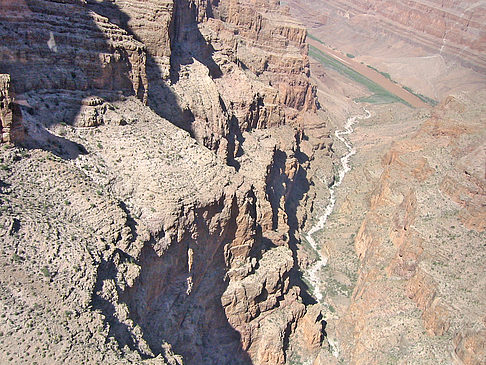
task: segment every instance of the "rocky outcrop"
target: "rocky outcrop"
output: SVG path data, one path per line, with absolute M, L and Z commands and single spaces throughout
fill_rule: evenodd
M 85 2 L 74 0 L 70 1 L 17 0 L 3 2 L 0 18 L 2 37 L 0 71 L 11 75 L 13 90 L 18 94 L 40 89 L 89 90 L 87 89 L 125 90 L 134 93 L 145 101 L 147 97 L 147 79 L 145 70 L 146 58 L 146 47 L 127 32 L 101 15 L 90 10 Z
M 238 153 L 238 145 L 242 133 L 256 128 L 265 128 L 289 123 L 294 125 L 299 111 L 316 111 L 315 90 L 309 80 L 309 67 L 305 42 L 305 28 L 294 21 L 275 4 L 265 1 L 249 5 L 244 2 L 223 1 L 215 4 L 179 2 L 176 8 L 176 16 L 174 32 L 172 70 L 178 73 L 172 87 L 182 104 L 181 109 L 186 110 L 190 109 L 192 114 L 178 122 L 181 127 L 191 132 L 197 139 L 231 162 Z
M 486 346 L 486 332 L 484 329 L 480 331 L 468 330 L 458 334 L 454 339 L 454 343 L 455 347 L 454 352 L 454 359 L 463 364 L 468 365 L 478 365 L 485 362 L 486 356 L 485 350 Z
M 306 29 L 300 24 L 291 19 L 288 14 L 278 7 L 278 3 L 272 4 L 268 1 L 263 1 L 252 4 L 233 0 L 220 2 L 217 12 L 221 20 L 233 28 L 233 32 L 238 35 L 233 43 L 234 56 L 237 63 L 270 81 L 272 86 L 279 91 L 279 103 L 298 110 L 315 110 L 315 92 L 308 81 L 309 71 L 308 58 L 302 56 L 306 54 Z
M 11 89 L 11 82 L 10 75 L 6 74 L 0 74 L 0 142 L 19 142 L 22 140 L 24 133 L 21 123 L 21 113 L 19 107 L 14 101 Z
M 317 351 L 322 338 L 323 318 L 318 314 L 309 314 L 301 296 L 295 260 L 295 231 L 304 223 L 305 215 L 296 208 L 308 188 L 305 170 L 309 156 L 301 151 L 304 117 L 296 115 L 303 110 L 310 116 L 315 110 L 314 90 L 309 81 L 304 29 L 280 11 L 277 3 L 261 2 L 254 4 L 196 1 L 79 1 L 15 0 L 0 9 L 0 31 L 4 36 L 0 72 L 12 72 L 14 90 L 21 99 L 22 123 L 27 132 L 23 147 L 2 150 L 1 189 L 2 264 L 8 267 L 8 276 L 2 276 L 2 299 L 11 309 L 0 323 L 9 340 L 1 345 L 9 350 L 27 336 L 33 347 L 49 342 L 57 345 L 42 350 L 49 363 L 74 362 L 201 364 L 284 364 L 289 358 L 289 338 L 298 332 L 313 340 L 308 351 Z M 0 356 L 0 361 L 37 362 L 39 353 L 18 348 Z M 56 316 L 49 311 L 55 302 L 61 302 L 64 316 Z M 24 289 L 23 299 L 9 299 L 18 284 Z M 33 336 L 50 322 L 47 336 Z M 9 122 L 2 113 L 2 134 Z M 30 322 L 19 331 L 12 324 Z M 262 58 L 250 65 L 261 49 Z M 32 320 L 36 310 L 43 320 Z M 247 24 L 261 24 L 248 31 Z
M 241 280 L 232 280 L 221 299 L 222 303 L 229 322 L 241 335 L 241 342 L 244 350 L 248 351 L 252 359 L 258 364 L 284 364 L 286 359 L 284 342 L 291 331 L 296 326 L 297 322 L 305 313 L 305 306 L 298 300 L 299 292 L 297 288 L 289 288 L 289 277 L 294 264 L 291 251 L 287 247 L 282 246 L 264 253 L 260 261 L 260 266 L 256 269 L 249 263 L 247 268 L 239 267 L 228 272 L 228 276 L 236 278 L 246 271 L 250 273 Z M 280 316 L 284 316 L 284 320 L 276 320 Z
M 478 217 L 479 205 L 484 204 L 484 162 L 476 153 L 484 144 L 481 140 L 483 136 L 478 118 L 484 109 L 474 98 L 462 96 L 449 97 L 435 109 L 431 116 L 414 135 L 394 143 L 382 159 L 382 173 L 371 195 L 369 209 L 354 239 L 355 251 L 360 261 L 357 283 L 352 294 L 350 303 L 340 319 L 330 326 L 330 337 L 338 339 L 339 357 L 356 364 L 382 363 L 405 356 L 414 363 L 436 362 L 480 363 L 485 361 L 482 346 L 484 339 L 484 281 L 475 260 L 483 261 L 486 253 L 481 239 L 482 225 L 470 224 L 482 220 Z M 412 335 L 415 348 L 424 350 L 411 353 L 408 344 Z M 392 312 L 394 317 L 393 322 L 387 318 Z
M 109 3 L 92 0 L 87 2 L 90 9 L 108 18 L 110 22 L 122 28 L 137 40 L 144 44 L 148 57 L 148 61 L 152 67 L 155 67 L 157 76 L 163 79 L 167 79 L 170 75 L 170 59 L 172 51 L 172 44 L 174 36 L 174 10 L 175 2 L 170 0 L 133 1 L 119 0 Z

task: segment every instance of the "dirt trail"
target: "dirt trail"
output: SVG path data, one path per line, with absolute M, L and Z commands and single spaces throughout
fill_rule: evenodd
M 389 92 L 397 96 L 407 102 L 412 106 L 416 108 L 426 108 L 430 106 L 417 97 L 406 90 L 399 85 L 393 82 L 378 72 L 348 57 L 342 53 L 334 50 L 326 46 L 321 43 L 310 38 L 307 38 L 308 44 L 331 56 L 347 66 L 371 80 L 382 87 Z

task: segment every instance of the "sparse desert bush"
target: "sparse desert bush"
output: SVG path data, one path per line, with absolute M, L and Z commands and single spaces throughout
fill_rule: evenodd
M 47 266 L 43 266 L 41 269 L 42 274 L 46 277 L 50 277 L 51 275 Z

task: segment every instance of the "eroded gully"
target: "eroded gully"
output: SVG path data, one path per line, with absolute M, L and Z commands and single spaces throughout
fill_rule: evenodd
M 366 109 L 364 109 L 365 114 L 352 116 L 348 118 L 343 128 L 335 131 L 335 137 L 345 145 L 347 152 L 340 160 L 341 164 L 337 176 L 332 184 L 329 188 L 330 194 L 329 203 L 325 208 L 324 212 L 319 218 L 317 222 L 308 232 L 305 237 L 317 254 L 319 259 L 308 269 L 304 273 L 304 277 L 309 281 L 313 295 L 320 304 L 322 302 L 323 296 L 320 287 L 322 281 L 320 272 L 327 264 L 328 258 L 323 255 L 319 246 L 313 236 L 316 232 L 323 230 L 328 218 L 334 210 L 336 199 L 336 190 L 341 184 L 345 175 L 351 170 L 350 163 L 350 159 L 356 152 L 356 148 L 344 137 L 354 132 L 353 126 L 360 120 L 364 120 L 371 117 L 371 113 Z

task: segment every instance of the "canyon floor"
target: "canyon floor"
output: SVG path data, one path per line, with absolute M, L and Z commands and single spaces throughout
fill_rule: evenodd
M 446 364 L 453 362 L 479 364 L 484 361 L 486 297 L 485 194 L 485 89 L 478 92 L 452 92 L 438 106 L 414 109 L 400 103 L 371 104 L 354 102 L 369 94 L 367 88 L 320 62 L 318 58 L 311 61 L 311 70 L 317 85 L 320 103 L 339 118 L 333 118 L 335 131 L 342 129 L 347 115 L 364 115 L 364 109 L 371 111 L 371 118 L 359 120 L 347 138 L 357 152 L 351 158 L 352 168 L 336 191 L 336 204 L 323 229 L 314 234 L 326 266 L 320 270 L 322 303 L 325 309 L 326 331 L 334 361 L 325 353 L 319 363 Z M 321 190 L 321 200 L 313 214 L 315 223 L 328 203 L 328 194 Z M 336 138 L 333 147 L 339 157 L 348 151 Z M 314 173 L 319 176 L 319 166 Z
M 486 363 L 486 84 L 484 51 L 484 2 L 300 0 L 278 1 L 140 0 L 0 0 L 0 267 L 0 364 L 297 365 L 357 364 L 452 364 L 481 365 Z M 333 60 L 314 52 L 322 41 Z M 323 229 L 314 229 L 328 212 Z
M 483 1 L 458 1 L 444 2 L 440 0 L 405 2 L 379 2 L 361 1 L 353 2 L 338 0 L 327 1 L 317 0 L 287 0 L 281 2 L 291 8 L 291 14 L 306 25 L 310 34 L 332 48 L 353 56 L 353 60 L 361 62 L 389 75 L 402 85 L 410 87 L 416 92 L 436 100 L 443 100 L 450 92 L 471 91 L 484 89 L 486 82 L 484 66 L 484 41 L 476 40 L 476 35 L 483 34 L 485 14 Z M 468 57 L 469 47 L 474 48 L 475 65 L 481 65 L 479 69 L 463 64 Z

